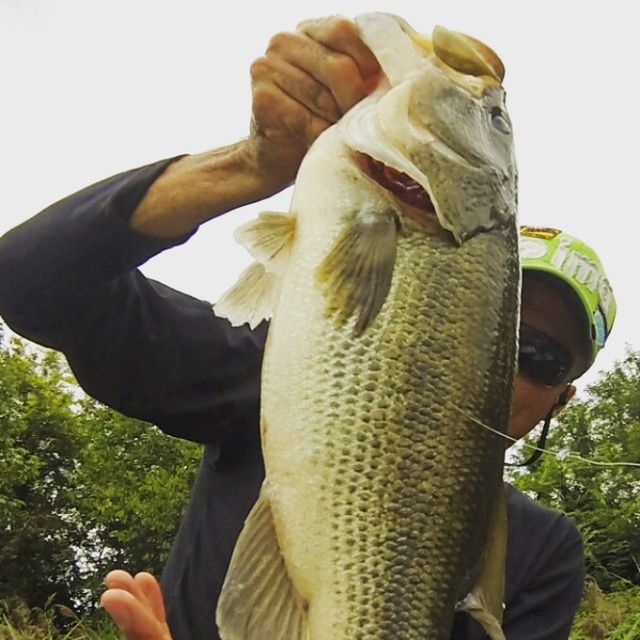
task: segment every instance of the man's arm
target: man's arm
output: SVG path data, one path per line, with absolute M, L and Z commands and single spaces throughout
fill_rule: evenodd
M 171 161 L 165 161 L 115 176 L 55 204 L 0 239 L 0 313 L 14 330 L 37 342 L 64 352 L 82 387 L 93 396 L 124 414 L 155 423 L 169 433 L 202 442 L 215 442 L 231 423 L 233 404 L 242 404 L 242 424 L 254 424 L 259 390 L 259 376 L 264 329 L 252 332 L 246 327 L 232 328 L 227 321 L 214 317 L 210 305 L 144 277 L 136 267 L 161 249 L 175 245 L 176 241 L 159 240 L 136 232 L 129 224 L 129 216 L 152 183 Z
M 249 138 L 227 148 L 159 163 L 107 179 L 54 205 L 0 239 L 0 313 L 16 331 L 36 341 L 64 351 L 80 381 L 91 394 L 126 414 L 152 421 L 168 431 L 199 440 L 207 439 L 212 422 L 223 424 L 230 408 L 249 397 L 256 398 L 262 338 L 243 327 L 232 330 L 226 322 L 214 318 L 209 305 L 144 278 L 136 268 L 156 253 L 188 239 L 202 223 L 229 210 L 280 190 L 292 181 L 303 154 L 317 135 L 372 87 L 378 67 L 372 55 L 361 42 L 351 21 L 334 18 L 302 24 L 298 32 L 274 36 L 265 55 L 252 66 L 253 120 Z

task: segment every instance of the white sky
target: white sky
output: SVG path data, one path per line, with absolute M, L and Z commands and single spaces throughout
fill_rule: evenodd
M 520 222 L 565 228 L 595 247 L 606 267 L 618 301 L 619 316 L 612 336 L 595 369 L 607 368 L 624 354 L 625 342 L 640 349 L 640 312 L 636 280 L 640 225 L 636 193 L 640 131 L 637 97 L 637 22 L 632 15 L 633 4 L 615 0 L 593 3 L 564 0 L 529 2 L 474 0 L 343 2 L 247 2 L 116 0 L 0 0 L 0 235 L 59 198 L 111 174 L 162 158 L 224 145 L 247 135 L 250 109 L 249 66 L 264 50 L 271 34 L 293 28 L 303 18 L 339 13 L 352 17 L 365 11 L 380 10 L 400 14 L 418 29 L 428 33 L 436 23 L 472 34 L 490 44 L 505 61 L 509 111 L 514 125 L 520 174 Z M 234 279 L 248 259 L 231 237 L 233 228 L 262 209 L 287 210 L 289 191 L 268 201 L 251 206 L 204 226 L 187 245 L 163 254 L 143 267 L 146 274 L 199 297 L 214 300 Z

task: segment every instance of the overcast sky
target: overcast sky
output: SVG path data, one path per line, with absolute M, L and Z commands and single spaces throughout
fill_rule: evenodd
M 248 2 L 113 0 L 0 0 L 0 234 L 59 198 L 111 174 L 162 158 L 224 145 L 246 136 L 250 111 L 249 64 L 263 52 L 271 34 L 293 28 L 303 18 L 339 13 L 350 16 L 378 9 L 402 15 L 419 30 L 429 32 L 436 23 L 472 34 L 490 44 L 505 62 L 509 110 L 514 126 L 520 175 L 520 222 L 563 228 L 585 240 L 600 252 L 619 304 L 618 320 L 606 350 L 598 359 L 596 369 L 608 368 L 624 354 L 625 342 L 640 349 L 640 305 L 637 294 L 639 239 L 637 152 L 640 141 L 637 94 L 637 22 L 630 13 L 634 3 L 558 1 L 533 3 L 465 0 L 349 2 Z M 231 237 L 232 229 L 262 209 L 287 210 L 289 191 L 268 201 L 246 208 L 205 226 L 188 244 L 159 256 L 143 267 L 146 274 L 199 297 L 214 300 L 234 279 L 248 259 Z

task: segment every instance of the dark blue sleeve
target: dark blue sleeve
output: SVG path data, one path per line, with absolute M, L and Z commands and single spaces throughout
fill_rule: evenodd
M 55 204 L 0 238 L 0 314 L 14 331 L 36 342 L 63 351 L 82 387 L 94 397 L 125 414 L 154 423 L 168 433 L 201 442 L 217 442 L 220 437 L 232 437 L 237 424 L 257 424 L 260 368 L 265 330 L 264 326 L 253 332 L 246 327 L 234 328 L 213 315 L 210 304 L 145 278 L 137 268 L 156 253 L 187 240 L 188 235 L 173 242 L 150 238 L 131 229 L 128 220 L 152 183 L 174 159 L 170 159 L 114 176 L 83 190 Z

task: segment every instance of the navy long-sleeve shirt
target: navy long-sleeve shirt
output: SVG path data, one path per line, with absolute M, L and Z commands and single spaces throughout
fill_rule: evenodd
M 174 242 L 153 239 L 132 230 L 128 220 L 147 190 L 172 160 L 167 160 L 111 177 L 60 201 L 0 238 L 0 314 L 11 328 L 29 339 L 64 352 L 80 384 L 89 394 L 126 415 L 152 422 L 168 434 L 205 444 L 203 457 L 194 490 L 161 579 L 170 627 L 175 640 L 214 640 L 219 637 L 215 624 L 215 606 L 233 548 L 245 518 L 256 499 L 264 476 L 259 431 L 260 370 L 266 329 L 234 328 L 212 314 L 211 305 L 144 277 L 137 268 L 154 255 L 188 239 L 188 235 Z M 582 591 L 584 569 L 581 537 L 570 519 L 537 504 L 508 485 L 508 537 L 504 629 L 508 640 L 566 640 Z M 453 639 L 474 640 L 486 637 L 478 625 L 465 615 L 457 615 Z

